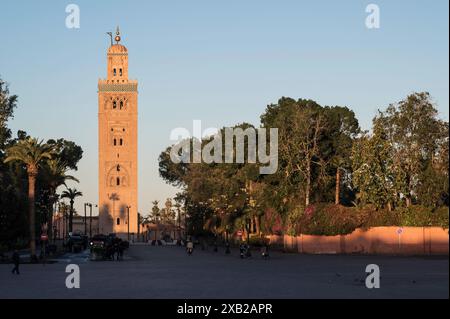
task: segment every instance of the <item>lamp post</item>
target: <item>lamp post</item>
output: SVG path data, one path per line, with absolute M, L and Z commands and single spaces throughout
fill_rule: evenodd
M 97 209 L 97 221 L 98 219 L 97 226 L 97 234 L 100 234 L 100 217 L 99 212 Z M 99 205 L 95 204 L 94 207 L 98 209 L 98 206 Z M 92 221 L 91 222 L 92 224 Z
M 138 212 L 137 229 L 137 242 L 139 242 L 140 230 L 141 216 L 139 212 Z
M 127 236 L 129 242 L 130 240 L 130 226 L 129 213 L 131 206 L 126 206 L 127 210 Z
M 51 193 L 49 196 L 49 200 L 51 204 L 51 210 L 46 218 L 48 223 L 49 223 L 49 234 L 48 232 L 49 237 L 49 241 L 52 241 L 54 237 L 53 232 L 54 227 L 53 226 L 54 217 L 54 213 L 57 209 L 57 200 L 59 195 L 55 193 Z
M 67 228 L 66 222 L 67 222 L 66 210 L 66 206 L 64 202 L 63 201 L 61 205 L 62 219 L 62 235 L 63 243 L 65 244 Z
M 161 224 L 161 229 L 163 229 L 163 222 L 162 215 L 160 210 L 159 209 L 155 216 L 155 226 L 156 224 L 155 233 L 155 246 L 158 240 L 161 240 L 161 233 L 163 233 L 163 231 L 159 230 Z
M 90 216 L 89 229 L 89 238 L 92 238 L 92 206 L 94 206 L 90 203 L 87 203 L 87 205 L 90 209 L 89 218 Z
M 185 243 L 187 243 L 187 234 L 188 230 L 187 215 L 188 206 L 187 199 L 185 200 L 184 217 L 184 231 Z
M 229 238 L 229 225 L 226 225 L 226 248 L 225 252 L 226 254 L 230 254 L 231 253 L 230 249 Z
M 251 224 L 251 220 L 252 219 L 248 218 L 246 220 L 247 237 L 247 256 L 249 257 L 251 256 L 250 249 L 250 236 Z
M 180 246 L 181 244 L 181 240 L 182 242 L 181 235 L 181 210 L 182 209 L 178 208 L 178 242 Z
M 59 208 L 62 219 L 62 224 L 60 221 L 60 227 L 62 228 L 62 232 L 61 233 L 63 242 L 64 244 L 65 234 L 65 214 L 64 207 L 61 203 Z
M 87 235 L 87 221 L 86 208 L 89 204 L 88 203 L 84 203 L 84 235 Z

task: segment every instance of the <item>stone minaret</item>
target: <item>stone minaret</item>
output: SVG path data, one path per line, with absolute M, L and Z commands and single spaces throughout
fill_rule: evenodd
M 131 240 L 137 231 L 137 189 L 138 185 L 137 174 L 137 106 L 137 81 L 128 79 L 128 52 L 126 47 L 120 44 L 121 39 L 118 27 L 115 38 L 115 43 L 110 46 L 107 53 L 107 79 L 100 79 L 98 83 L 98 136 L 99 158 L 99 224 L 100 232 L 104 234 L 115 233 L 122 238 L 127 239 L 129 230 Z

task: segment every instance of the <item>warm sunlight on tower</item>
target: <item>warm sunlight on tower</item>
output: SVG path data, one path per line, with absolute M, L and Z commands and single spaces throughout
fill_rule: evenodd
M 137 81 L 128 79 L 128 52 L 126 47 L 120 44 L 121 39 L 118 27 L 114 39 L 115 43 L 109 47 L 107 55 L 107 78 L 98 80 L 98 104 L 99 182 L 100 232 L 104 234 L 115 233 L 125 239 L 129 236 L 132 240 L 137 230 L 137 103 Z

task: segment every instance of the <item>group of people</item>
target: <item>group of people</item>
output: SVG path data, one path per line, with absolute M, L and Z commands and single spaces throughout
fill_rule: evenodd
M 243 258 L 247 258 L 251 257 L 250 246 L 244 242 L 242 242 L 239 247 L 240 253 L 240 257 Z M 261 255 L 264 259 L 268 259 L 270 257 L 269 254 L 269 244 L 266 242 L 262 245 L 261 250 Z M 186 243 L 186 251 L 189 256 L 192 255 L 194 248 L 194 244 L 192 238 L 188 238 L 188 239 Z M 229 254 L 230 250 L 229 244 L 227 241 L 226 246 L 226 253 Z M 215 240 L 214 245 L 214 252 L 217 252 L 218 250 L 217 246 L 217 242 Z
M 114 260 L 122 260 L 125 248 L 125 244 L 124 241 L 117 237 L 115 237 L 114 239 L 113 237 L 111 244 L 107 245 L 105 254 L 107 259 Z

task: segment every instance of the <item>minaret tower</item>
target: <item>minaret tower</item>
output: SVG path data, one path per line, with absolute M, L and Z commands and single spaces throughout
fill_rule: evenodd
M 115 44 L 111 43 L 107 53 L 107 78 L 98 80 L 98 131 L 99 165 L 99 231 L 104 234 L 115 233 L 123 239 L 133 239 L 137 231 L 137 187 L 138 183 L 137 178 L 137 100 L 138 96 L 137 81 L 128 79 L 128 52 L 126 47 L 120 44 L 121 39 L 119 27 L 114 38 Z

